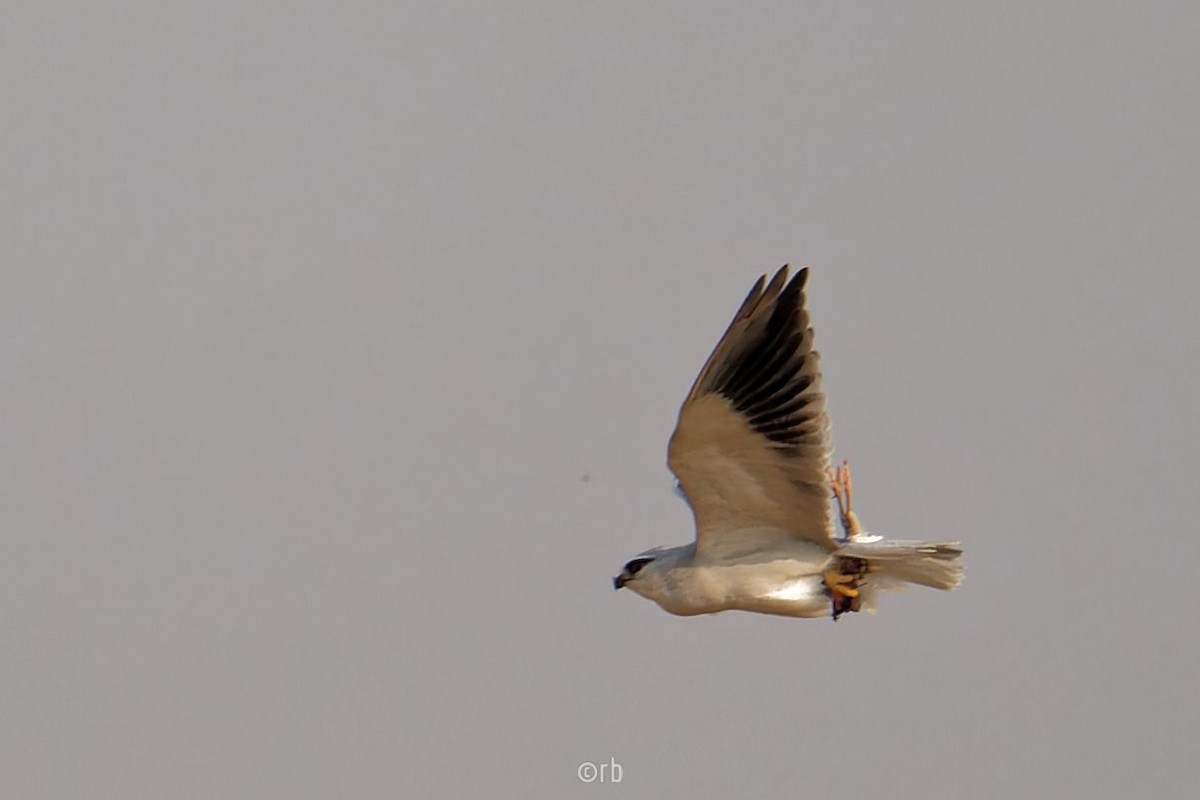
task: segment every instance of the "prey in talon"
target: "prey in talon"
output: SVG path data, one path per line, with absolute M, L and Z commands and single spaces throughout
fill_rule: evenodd
M 835 564 L 824 572 L 823 576 L 832 604 L 832 617 L 835 622 L 843 613 L 860 611 L 862 602 L 862 591 L 864 587 L 864 579 L 869 570 L 866 560 L 855 558 L 837 558 Z

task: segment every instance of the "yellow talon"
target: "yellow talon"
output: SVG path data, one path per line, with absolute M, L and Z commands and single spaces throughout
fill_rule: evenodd
M 859 590 L 849 584 L 856 580 L 856 576 L 843 575 L 835 570 L 827 570 L 824 574 L 824 582 L 831 592 L 842 597 L 849 598 L 856 598 L 859 594 Z

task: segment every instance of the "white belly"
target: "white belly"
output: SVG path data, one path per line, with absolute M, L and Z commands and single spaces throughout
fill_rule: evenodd
M 797 617 L 822 617 L 832 613 L 822 574 L 823 564 L 789 559 L 782 559 L 763 563 L 728 565 L 699 565 L 677 570 L 669 590 L 663 597 L 655 598 L 665 610 L 682 615 L 704 614 L 725 610 L 738 610 Z

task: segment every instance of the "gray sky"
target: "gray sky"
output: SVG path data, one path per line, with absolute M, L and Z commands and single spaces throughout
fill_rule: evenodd
M 0 29 L 0 370 L 0 623 L 0 789 L 10 798 L 763 797 L 1190 797 L 1200 751 L 1197 532 L 1200 209 L 1200 12 L 1185 4 L 753 4 L 423 5 L 211 2 L 171 11 L 154 2 L 10 6 Z M 680 620 L 609 582 L 638 550 L 691 538 L 690 512 L 671 491 L 664 450 L 680 400 L 753 279 L 787 261 L 814 267 L 809 290 L 840 456 L 851 457 L 865 526 L 893 536 L 963 539 L 969 572 L 960 592 L 888 595 L 879 612 L 833 623 L 732 614 Z M 580 783 L 580 763 L 620 763 L 621 786 Z

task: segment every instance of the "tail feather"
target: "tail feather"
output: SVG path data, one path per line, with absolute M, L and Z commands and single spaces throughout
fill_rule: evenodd
M 888 584 L 903 583 L 912 583 L 943 590 L 955 589 L 961 582 L 963 575 L 962 550 L 958 542 L 939 542 L 892 540 L 880 539 L 872 542 L 864 536 L 857 540 L 851 540 L 839 549 L 837 554 L 866 560 L 872 572 L 879 575 L 881 588 L 891 588 Z

